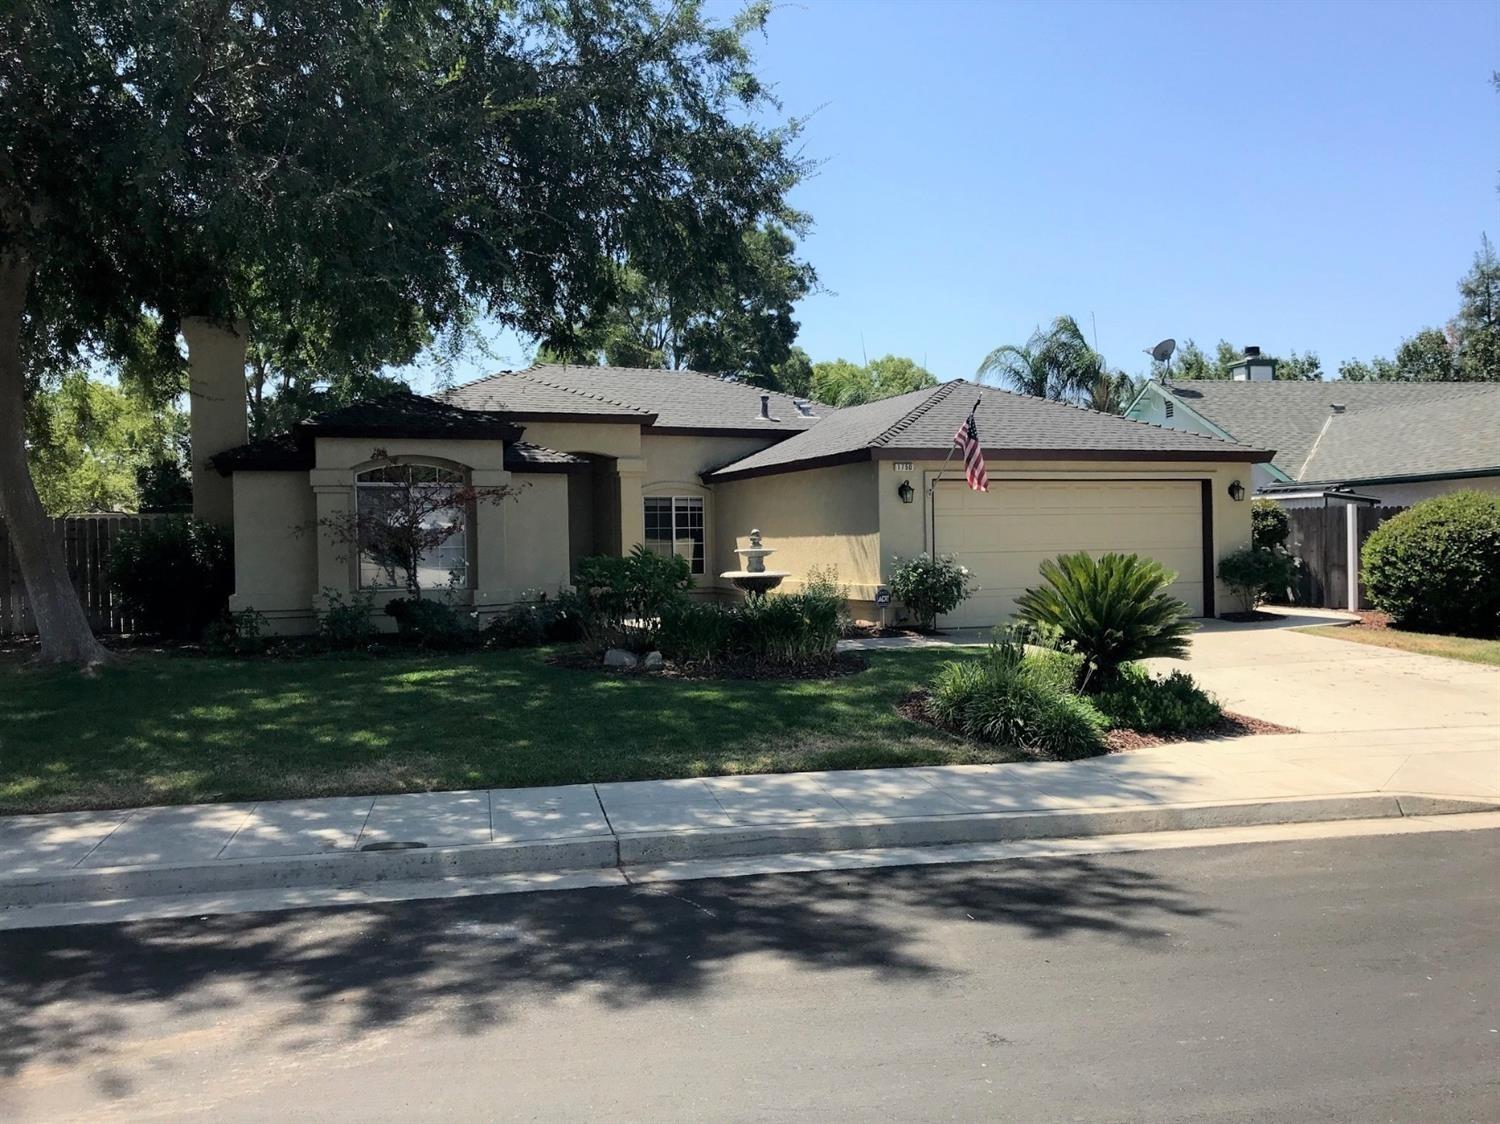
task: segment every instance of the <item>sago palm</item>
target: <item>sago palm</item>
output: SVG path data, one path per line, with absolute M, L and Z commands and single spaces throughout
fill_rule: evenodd
M 1040 563 L 1042 584 L 1017 597 L 1020 618 L 1037 625 L 1052 626 L 1084 657 L 1083 688 L 1098 690 L 1114 682 L 1122 663 L 1156 657 L 1184 657 L 1188 651 L 1187 638 L 1193 629 L 1186 604 L 1164 592 L 1177 576 L 1154 560 L 1131 554 L 1108 553 L 1096 560 L 1086 553 L 1074 553 Z

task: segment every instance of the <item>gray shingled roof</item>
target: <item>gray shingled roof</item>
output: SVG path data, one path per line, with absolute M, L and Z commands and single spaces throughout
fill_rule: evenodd
M 1172 382 L 1165 387 L 1178 399 L 1237 440 L 1276 450 L 1275 466 L 1298 482 L 1374 481 L 1385 477 L 1473 471 L 1500 466 L 1500 384 L 1443 382 L 1243 382 L 1208 380 Z M 1332 405 L 1343 404 L 1344 413 L 1334 418 Z
M 776 433 L 796 432 L 813 426 L 829 408 L 813 405 L 814 416 L 802 416 L 789 396 L 770 391 L 771 421 L 761 417 L 761 395 L 768 392 L 749 384 L 691 371 L 560 365 L 541 365 L 521 371 L 500 372 L 450 390 L 442 396 L 445 401 L 470 409 L 508 413 L 518 417 L 541 414 L 613 415 L 634 418 L 657 429 L 708 429 Z
M 1056 456 L 1063 453 L 1097 457 L 1117 454 L 1123 459 L 1267 460 L 1270 453 L 1207 436 L 1170 429 L 1084 408 L 955 380 L 940 386 L 837 411 L 811 430 L 718 469 L 708 476 L 721 480 L 889 455 L 944 456 L 953 443 L 953 436 L 978 398 L 976 422 L 986 457 Z

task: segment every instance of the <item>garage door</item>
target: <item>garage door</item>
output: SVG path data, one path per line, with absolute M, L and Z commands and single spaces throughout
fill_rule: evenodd
M 1201 489 L 1198 481 L 991 481 L 989 493 L 974 492 L 961 483 L 938 486 L 935 522 L 937 551 L 954 555 L 970 569 L 981 590 L 941 624 L 946 627 L 990 626 L 1015 613 L 1015 597 L 1039 582 L 1039 563 L 1058 554 L 1083 550 L 1096 555 L 1111 551 L 1152 556 L 1179 576 L 1168 592 L 1186 603 L 1195 615 L 1202 615 L 1204 600 Z

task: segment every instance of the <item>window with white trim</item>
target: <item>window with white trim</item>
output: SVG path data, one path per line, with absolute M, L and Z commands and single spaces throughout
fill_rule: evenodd
M 701 497 L 652 496 L 644 498 L 645 542 L 647 549 L 664 556 L 678 555 L 688 560 L 692 575 L 703 575 L 706 571 L 706 550 L 704 502 Z
M 419 588 L 468 587 L 469 572 L 467 536 L 467 512 L 458 508 L 431 505 L 464 485 L 464 477 L 461 471 L 443 466 L 415 463 L 381 465 L 356 474 L 355 501 L 362 524 L 378 525 L 388 520 L 399 525 L 415 515 L 423 527 L 457 527 L 451 535 L 421 556 L 416 567 Z M 395 551 L 381 541 L 382 536 L 363 531 L 359 557 L 359 587 L 371 589 L 400 589 L 406 587 L 406 567 Z

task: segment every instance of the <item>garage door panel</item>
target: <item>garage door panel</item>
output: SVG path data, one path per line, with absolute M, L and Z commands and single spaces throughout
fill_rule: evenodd
M 1197 481 L 1128 482 L 1102 480 L 1094 481 L 993 481 L 989 493 L 978 493 L 961 486 L 944 488 L 938 493 L 936 520 L 938 550 L 956 555 L 970 570 L 981 589 L 944 625 L 967 626 L 995 624 L 1014 614 L 1016 597 L 1039 582 L 1040 563 L 1063 553 L 1084 551 L 1097 556 L 1111 551 L 1152 557 L 1179 576 L 1167 593 L 1184 601 L 1195 615 L 1203 611 L 1201 488 Z

